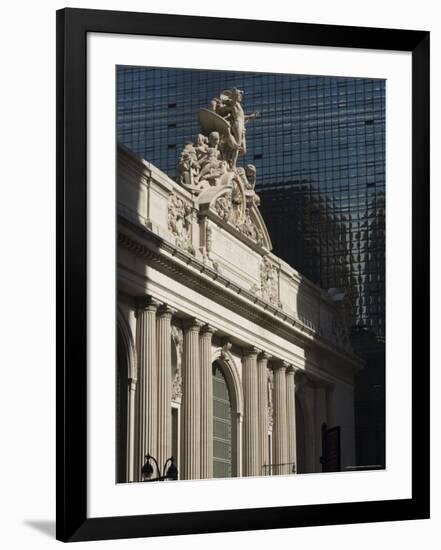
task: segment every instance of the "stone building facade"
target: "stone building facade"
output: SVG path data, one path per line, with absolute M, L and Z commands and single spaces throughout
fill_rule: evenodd
M 160 467 L 173 455 L 181 479 L 309 473 L 322 471 L 322 425 L 339 426 L 341 470 L 354 465 L 354 377 L 363 364 L 351 351 L 338 292 L 324 292 L 271 252 L 271 240 L 259 211 L 259 198 L 254 190 L 256 173 L 253 166 L 237 167 L 237 161 L 245 147 L 244 125 L 231 119 L 228 129 L 221 120 L 232 100 L 228 97 L 223 105 L 219 99 L 199 114 L 202 131 L 195 144 L 188 142 L 180 158 L 178 183 L 122 146 L 118 147 L 117 172 L 117 274 L 118 296 L 117 327 L 118 366 L 117 371 L 117 481 L 142 481 L 141 469 L 147 455 L 155 456 Z

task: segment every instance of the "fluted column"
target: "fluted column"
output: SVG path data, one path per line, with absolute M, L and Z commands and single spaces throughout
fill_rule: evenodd
M 258 379 L 257 356 L 261 351 L 254 347 L 244 351 L 243 362 L 243 376 L 244 408 L 243 439 L 244 443 L 243 450 L 243 476 L 256 476 L 261 475 L 259 457 L 259 434 L 258 411 Z
M 209 325 L 204 325 L 201 330 L 200 335 L 200 354 L 201 376 L 201 434 L 200 449 L 201 453 L 200 464 L 200 478 L 212 478 L 213 474 L 213 392 L 212 369 L 212 337 L 216 329 Z
M 181 423 L 182 440 L 181 453 L 181 479 L 200 479 L 200 430 L 201 426 L 200 422 L 201 404 L 200 394 L 201 388 L 201 379 L 199 349 L 199 333 L 202 323 L 195 319 L 187 321 L 184 325 L 184 349 L 182 383 L 183 387 Z
M 145 461 L 145 455 L 150 454 L 157 457 L 157 431 L 158 411 L 157 407 L 158 379 L 156 345 L 156 313 L 159 303 L 151 297 L 147 297 L 139 301 L 137 313 L 137 340 L 138 374 L 139 379 L 137 390 L 138 394 L 137 457 L 135 479 L 142 479 L 141 469 Z
M 268 398 L 267 394 L 268 390 L 268 361 L 271 357 L 268 353 L 264 352 L 258 356 L 258 363 L 257 367 L 258 373 L 258 420 L 259 442 L 259 467 L 260 475 L 269 474 L 269 468 L 264 469 L 263 466 L 269 464 L 268 447 Z
M 273 438 L 273 462 L 276 466 L 273 470 L 275 474 L 282 474 L 286 473 L 287 453 L 287 418 L 286 395 L 286 370 L 289 364 L 283 361 L 280 361 L 274 364 L 274 415 Z
M 158 463 L 161 468 L 172 453 L 171 400 L 171 389 L 172 384 L 171 375 L 171 322 L 172 316 L 175 310 L 165 304 L 160 306 L 157 312 L 157 354 L 158 376 L 158 448 L 157 455 Z
M 296 440 L 296 427 L 295 404 L 295 378 L 296 370 L 292 365 L 286 369 L 286 397 L 287 419 L 287 461 L 289 465 L 286 470 L 286 473 L 294 473 L 297 471 Z M 295 468 L 293 469 L 293 464 Z

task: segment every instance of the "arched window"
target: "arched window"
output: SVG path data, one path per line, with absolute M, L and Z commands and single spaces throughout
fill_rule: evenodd
M 233 431 L 231 397 L 225 376 L 222 370 L 220 363 L 216 361 L 213 364 L 213 460 L 213 478 L 225 478 L 234 476 L 233 461 Z

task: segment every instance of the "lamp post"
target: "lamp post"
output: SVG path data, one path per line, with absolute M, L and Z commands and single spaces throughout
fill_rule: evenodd
M 178 471 L 174 463 L 174 457 L 169 457 L 165 462 L 163 466 L 162 474 L 157 461 L 156 458 L 149 454 L 145 456 L 146 461 L 141 470 L 145 482 L 157 481 L 172 480 L 177 480 L 178 476 Z M 154 469 L 152 465 L 151 461 L 155 464 L 157 473 L 158 475 L 155 477 L 151 477 L 154 473 Z

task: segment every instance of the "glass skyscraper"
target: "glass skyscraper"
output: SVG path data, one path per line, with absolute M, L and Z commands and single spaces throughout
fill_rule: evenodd
M 222 71 L 132 67 L 120 66 L 117 70 L 117 140 L 162 170 L 172 178 L 176 178 L 178 157 L 186 141 L 195 139 L 199 131 L 197 112 L 225 89 L 235 87 L 245 91 L 243 106 L 246 113 L 257 111 L 262 115 L 247 124 L 247 154 L 239 159 L 239 165 L 254 164 L 257 170 L 256 190 L 261 199 L 261 211 L 269 230 L 275 253 L 324 289 L 335 288 L 345 289 L 350 305 L 354 347 L 366 358 L 368 365 L 356 391 L 356 422 L 362 441 L 357 447 L 358 464 L 384 465 L 384 349 L 385 327 L 385 80 Z

